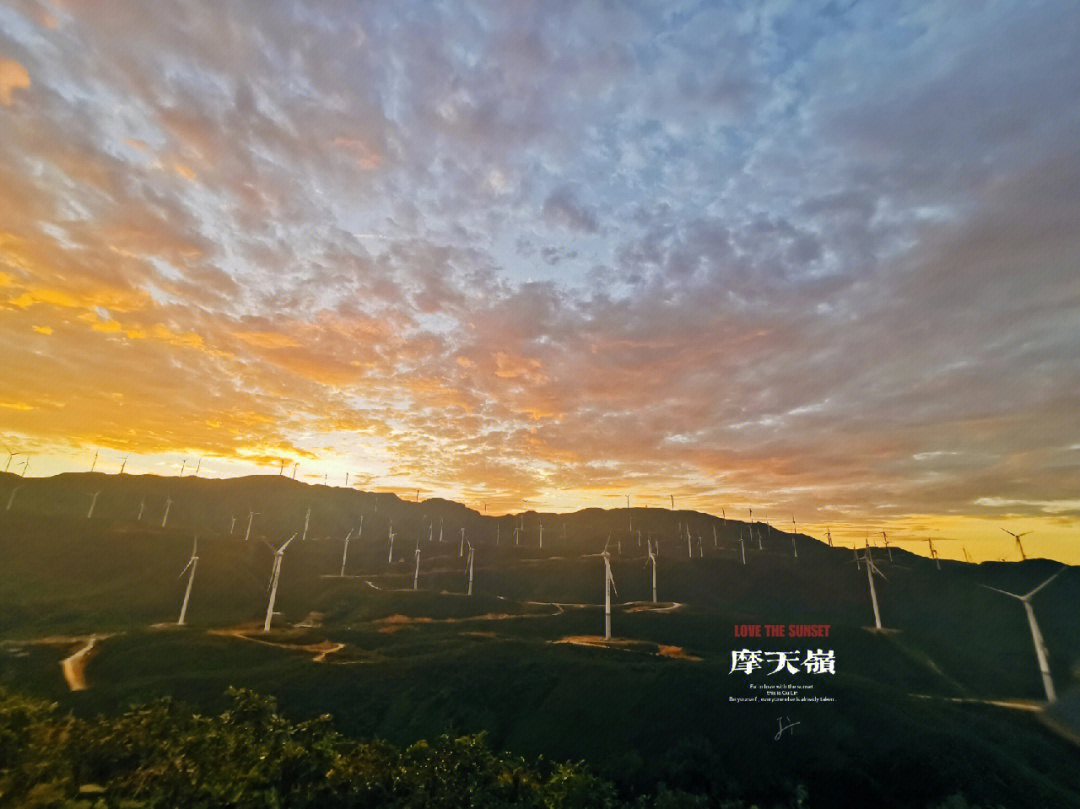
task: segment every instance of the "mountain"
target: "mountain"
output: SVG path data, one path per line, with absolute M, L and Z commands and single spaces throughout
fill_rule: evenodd
M 0 682 L 88 717 L 101 710 L 113 716 L 131 701 L 171 695 L 203 710 L 223 709 L 228 686 L 246 686 L 277 698 L 284 713 L 300 720 L 331 712 L 340 731 L 358 739 L 377 735 L 402 746 L 444 734 L 486 733 L 492 747 L 529 757 L 585 762 L 627 796 L 666 786 L 705 796 L 779 801 L 803 784 L 813 806 L 841 805 L 853 791 L 879 807 L 925 807 L 960 792 L 973 801 L 1010 806 L 1080 806 L 1080 752 L 1068 738 L 1069 710 L 1050 728 L 1027 620 L 1021 604 L 986 587 L 1024 594 L 1062 566 L 1049 560 L 976 564 L 931 560 L 894 548 L 872 550 L 883 630 L 875 632 L 867 576 L 851 552 L 803 535 L 792 534 L 697 512 L 642 508 L 489 517 L 447 500 L 417 501 L 266 476 L 222 480 L 72 473 L 42 480 L 0 476 L 0 526 Z M 1032 600 L 1058 689 L 1066 696 L 1080 673 L 1080 636 L 1075 623 L 1080 577 L 1069 567 Z M 834 653 L 835 673 L 733 671 L 733 653 L 742 650 Z M 736 626 L 829 626 L 827 637 L 735 637 Z M 295 534 L 282 559 L 273 629 L 263 634 L 274 549 Z M 86 689 L 71 691 L 59 662 L 86 647 L 89 635 L 99 636 L 82 659 Z M 605 545 L 615 581 L 611 644 L 602 642 Z M 779 683 L 818 702 L 742 701 Z M 184 572 L 196 535 L 198 560 L 184 628 L 175 626 L 190 571 Z M 658 604 L 653 606 L 645 542 L 658 541 Z M 475 550 L 474 595 L 467 596 L 462 531 Z M 411 591 L 420 549 L 418 591 Z

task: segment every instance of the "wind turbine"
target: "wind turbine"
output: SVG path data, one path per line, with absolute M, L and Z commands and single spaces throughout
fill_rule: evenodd
M 717 530 L 715 524 L 713 524 L 712 529 L 713 529 L 714 543 L 714 549 L 718 548 L 718 543 Z
M 674 499 L 673 495 L 670 495 L 671 501 L 671 509 L 674 510 Z
M 467 560 L 468 580 L 468 584 L 467 595 L 470 596 L 473 594 L 474 560 L 474 549 L 470 541 L 469 546 L 469 551 Z
M 868 543 L 864 555 L 867 565 L 867 573 L 870 593 L 872 601 L 875 620 L 875 625 L 878 630 L 883 629 L 881 621 L 878 603 L 873 577 L 874 573 L 887 580 L 874 563 L 870 554 Z
M 6 505 L 6 510 L 10 510 L 14 500 L 16 492 L 26 484 L 19 484 L 12 489 Z
M 833 540 L 831 534 L 831 529 L 827 527 L 826 535 L 828 541 L 829 547 L 833 547 Z
M 170 509 L 173 502 L 170 493 L 167 498 L 166 508 L 163 517 L 161 525 L 162 528 L 165 528 Z
M 101 491 L 100 490 L 92 494 L 92 500 L 87 513 L 87 519 L 91 519 L 99 494 L 100 496 Z
M 692 542 L 690 532 L 687 524 L 685 535 L 686 537 L 688 554 L 688 558 L 693 558 L 692 546 Z
M 180 472 L 180 476 L 182 477 L 186 468 L 186 458 L 184 458 L 182 463 L 182 467 Z
M 352 532 L 351 528 L 344 539 L 344 545 L 343 554 L 340 572 L 339 576 L 344 578 L 348 547 Z
M 459 558 L 464 557 L 465 531 L 464 526 L 460 529 L 459 552 Z
M 250 509 L 249 510 L 249 517 L 246 531 L 244 540 L 246 543 L 249 539 L 252 526 L 253 518 L 257 513 Z
M 542 520 L 539 524 L 539 549 L 543 549 L 543 527 Z
M 793 529 L 792 540 L 792 546 L 793 550 L 794 558 L 798 558 L 797 548 L 796 541 L 797 527 L 796 522 L 794 517 L 792 516 Z
M 1007 530 L 1007 529 L 1001 529 L 1014 538 L 1020 553 L 1022 560 L 1026 561 L 1027 558 L 1020 540 L 1021 537 L 1032 533 L 1031 531 L 1023 532 L 1018 534 Z
M 129 456 L 125 456 L 122 460 L 121 466 L 119 472 L 120 475 L 123 475 L 126 465 L 127 459 L 128 461 Z
M 392 522 L 390 522 L 389 527 L 389 533 L 388 537 L 389 541 L 388 564 L 392 564 L 393 560 L 392 556 L 393 546 L 395 535 L 392 529 Z
M 930 557 L 934 560 L 938 570 L 942 569 L 941 568 L 938 552 L 936 550 L 931 539 L 927 539 L 928 544 L 929 548 Z
M 298 466 L 298 462 L 294 462 L 292 472 L 292 479 L 295 480 Z
M 233 533 L 235 528 L 236 519 L 236 515 L 231 515 L 231 519 L 229 533 L 230 537 Z
M 137 521 L 141 522 L 145 507 L 145 496 L 141 499 L 139 512 L 137 517 Z
M 18 456 L 24 454 L 20 452 L 13 452 L 5 449 L 8 453 L 7 461 L 5 465 L 4 472 L 8 472 L 9 467 L 13 457 Z
M 281 459 L 280 461 L 279 476 L 283 476 L 284 469 L 286 465 L 286 461 L 285 459 Z
M 96 466 L 96 464 L 98 457 L 98 451 L 95 451 L 95 452 L 91 467 L 89 471 L 93 473 Z
M 986 585 L 979 585 L 1019 600 L 1023 603 L 1028 618 L 1039 667 L 1047 697 L 1048 703 L 1056 702 L 1056 696 L 1048 664 L 1048 654 L 1043 637 L 1038 626 L 1031 603 L 1031 599 L 1037 592 L 1045 587 L 1066 569 L 1064 566 L 1051 576 L 1025 595 L 1019 595 Z
M 201 462 L 202 458 L 200 457 L 198 460 L 195 472 L 194 471 L 194 476 L 197 477 L 201 468 Z
M 648 557 L 651 564 L 652 592 L 652 602 L 657 604 L 657 582 L 656 559 L 656 555 L 653 551 L 651 541 L 648 545 Z
M 301 541 L 306 541 L 309 525 L 311 512 L 311 508 L 312 507 L 308 506 L 306 513 L 304 526 Z
M 272 572 L 270 594 L 264 625 L 263 631 L 267 632 L 270 630 L 277 590 L 280 578 L 281 567 L 284 553 L 289 544 L 295 539 L 296 535 L 294 532 L 275 552 Z
M 418 590 L 418 579 L 421 553 L 418 542 L 415 552 L 415 564 L 413 584 L 412 590 L 414 591 Z
M 191 571 L 186 588 L 178 621 L 178 625 L 184 625 L 190 596 L 196 569 L 198 560 L 197 551 L 197 534 L 193 542 L 193 547 L 192 554 L 187 564 L 177 578 L 181 578 L 190 567 Z
M 20 473 L 20 477 L 25 477 L 27 472 L 30 458 L 28 456 L 22 463 L 22 472 Z
M 444 517 L 440 516 L 440 526 L 439 543 L 443 543 L 443 518 Z
M 610 562 L 610 556 L 606 548 L 601 555 L 603 557 L 605 568 L 605 640 L 610 640 L 611 636 L 611 603 L 610 596 L 613 589 L 618 596 L 611 571 Z
M 742 563 L 745 567 L 746 563 L 745 544 L 742 527 L 740 527 L 740 537 L 739 541 L 740 543 Z

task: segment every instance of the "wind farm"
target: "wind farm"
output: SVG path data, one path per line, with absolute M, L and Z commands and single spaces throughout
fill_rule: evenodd
M 835 735 L 851 723 L 882 722 L 893 728 L 911 710 L 923 711 L 934 727 L 963 735 L 979 728 L 1000 766 L 1014 767 L 1017 737 L 1059 763 L 1077 755 L 1066 730 L 1080 701 L 1076 667 L 1080 646 L 1073 613 L 1080 586 L 1075 569 L 1045 559 L 972 564 L 917 555 L 866 539 L 855 555 L 820 538 L 762 527 L 754 544 L 744 542 L 751 523 L 705 513 L 643 507 L 511 515 L 514 526 L 536 524 L 533 542 L 499 543 L 501 518 L 454 503 L 300 483 L 278 474 L 221 480 L 81 473 L 25 480 L 9 473 L 0 484 L 29 489 L 0 525 L 0 548 L 11 561 L 0 580 L 6 609 L 0 619 L 0 676 L 8 683 L 81 711 L 115 710 L 127 700 L 172 694 L 212 708 L 226 685 L 245 685 L 276 696 L 300 719 L 311 710 L 332 712 L 351 733 L 383 732 L 396 741 L 453 730 L 496 734 L 496 743 L 527 755 L 584 756 L 587 750 L 555 729 L 574 714 L 583 744 L 596 745 L 586 759 L 613 780 L 627 748 L 653 759 L 692 731 L 716 766 L 748 742 L 762 756 L 749 781 L 774 784 L 768 768 L 786 766 L 759 740 L 734 739 L 714 726 L 730 721 L 772 728 L 775 706 L 745 702 L 746 683 L 733 674 L 732 654 L 748 647 L 733 627 L 790 624 L 828 628 L 828 636 L 758 642 L 763 649 L 829 649 L 836 657 L 836 673 L 813 683 L 820 701 L 788 706 L 816 728 L 797 756 L 812 758 L 822 739 L 847 751 L 845 768 L 825 768 L 806 787 L 819 795 L 861 755 Z M 680 723 L 630 732 L 624 749 L 597 741 L 625 704 L 609 698 L 587 722 L 572 712 L 589 701 L 594 677 L 622 677 L 634 699 L 659 699 Z M 474 713 L 492 697 L 462 691 L 477 678 L 496 694 L 519 687 L 530 668 L 549 674 L 542 702 L 498 699 L 495 713 Z M 394 718 L 394 694 L 427 689 L 438 680 L 447 691 Z M 79 657 L 80 688 L 66 685 L 63 644 L 41 644 L 65 636 Z M 168 525 L 140 523 L 136 518 L 141 501 L 173 505 Z M 688 534 L 715 535 L 715 542 L 661 557 L 661 547 L 684 548 Z M 931 793 L 879 780 L 883 806 L 898 795 Z M 673 777 L 665 764 L 636 771 L 643 784 Z M 917 761 L 934 759 L 912 739 L 893 750 Z M 443 681 L 439 672 L 454 659 L 464 661 L 469 674 Z M 440 546 L 433 528 L 435 517 L 460 540 Z M 249 531 L 233 532 L 232 515 L 247 509 Z M 566 528 L 539 541 L 539 524 L 557 521 Z M 1008 604 L 1002 593 L 1023 601 L 1031 627 Z M 101 492 L 90 519 L 79 503 Z M 393 554 L 394 538 L 414 549 L 406 557 Z M 961 784 L 965 795 L 980 795 L 975 781 Z M 372 695 L 359 702 L 345 695 L 356 690 Z M 1017 795 L 1033 783 L 1020 777 Z M 96 639 L 85 654 L 80 638 Z M 1039 593 L 1037 625 L 1031 601 Z M 807 678 L 789 674 L 789 687 Z

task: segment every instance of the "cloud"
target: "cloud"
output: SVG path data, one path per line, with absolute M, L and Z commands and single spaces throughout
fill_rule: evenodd
M 0 59 L 0 105 L 9 106 L 15 103 L 15 91 L 31 87 L 30 77 L 26 68 L 18 62 L 7 59 Z

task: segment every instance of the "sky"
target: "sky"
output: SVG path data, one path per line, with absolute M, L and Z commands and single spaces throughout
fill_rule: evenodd
M 1028 532 L 1025 551 L 1080 564 L 1080 19 L 1057 2 L 431 3 L 0 0 L 0 430 L 10 470 L 35 476 L 90 469 L 162 474 L 278 474 L 372 490 L 449 497 L 493 513 L 623 505 L 688 508 L 762 520 L 858 544 L 884 530 L 916 551 L 936 537 L 943 557 L 1020 558 L 1005 529 Z

